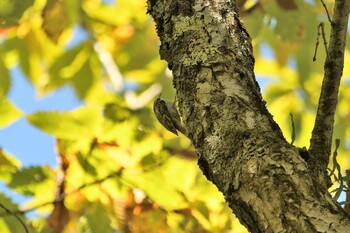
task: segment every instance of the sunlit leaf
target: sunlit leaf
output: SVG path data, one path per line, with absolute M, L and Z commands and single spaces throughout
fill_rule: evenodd
M 97 185 L 93 185 L 85 188 L 81 191 L 84 196 L 87 200 L 91 202 L 95 202 L 99 200 L 101 196 L 101 190 L 99 186 Z
M 69 24 L 79 23 L 80 17 L 82 12 L 81 11 L 81 1 L 77 0 L 62 0 L 62 2 L 64 6 L 66 14 L 66 18 L 67 18 Z
M 67 113 L 53 112 L 38 112 L 27 116 L 27 120 L 33 125 L 47 133 L 60 138 L 72 139 L 76 139 L 83 138 L 87 131 L 80 127 L 85 127 L 77 122 Z
M 94 143 L 96 144 L 92 146 L 91 145 L 91 149 L 88 154 L 84 155 L 80 153 L 77 154 L 77 161 L 81 168 L 79 169 L 83 170 L 87 177 L 91 178 L 95 180 L 104 178 L 112 174 L 113 174 L 121 168 L 121 166 L 117 158 L 119 156 L 118 154 L 106 153 L 106 149 L 105 149 L 103 144 Z
M 90 136 L 91 140 L 99 131 L 99 127 L 102 122 L 102 115 L 97 109 L 90 107 L 83 107 L 70 112 L 38 112 L 27 116 L 27 120 L 33 125 L 37 127 L 47 133 L 59 138 L 66 139 L 88 139 Z
M 159 169 L 151 172 L 136 176 L 131 174 L 122 177 L 129 182 L 142 190 L 155 202 L 160 205 L 169 210 L 174 209 L 179 209 L 187 207 L 187 204 L 182 193 L 177 190 L 175 186 L 173 186 L 172 181 L 168 179 L 164 179 L 164 173 Z
M 23 114 L 17 107 L 6 99 L 0 97 L 0 128 L 3 127 L 7 126 L 20 118 Z
M 3 181 L 8 182 L 11 178 L 12 174 L 14 174 L 21 165 L 20 161 L 19 161 L 13 156 L 7 153 L 1 148 L 0 149 L 0 179 Z
M 88 16 L 94 19 L 102 22 L 108 25 L 118 25 L 119 21 L 119 17 L 115 17 L 118 16 L 116 8 L 113 6 L 104 5 L 90 4 L 85 4 L 84 7 L 84 9 Z
M 295 77 L 295 71 L 288 67 L 281 67 L 278 63 L 278 61 L 271 59 L 267 59 L 260 56 L 256 58 L 255 70 L 256 74 L 261 76 L 270 78 L 271 79 L 278 79 L 283 78 L 286 76 L 291 76 Z
M 101 131 L 101 127 L 103 123 L 102 109 L 100 107 L 90 106 L 83 106 L 85 107 L 78 108 L 71 112 L 70 114 L 77 123 L 78 121 L 81 126 L 90 134 L 86 134 L 85 137 L 89 135 L 98 135 Z
M 5 67 L 14 68 L 14 66 L 18 64 L 22 70 L 24 74 L 29 75 L 30 75 L 30 64 L 29 60 L 30 56 L 29 51 L 24 42 L 24 41 L 16 37 L 12 37 L 4 41 L 2 45 L 3 52 L 6 56 L 3 57 L 5 58 L 4 62 L 7 66 Z
M 94 73 L 92 70 L 91 63 L 88 61 L 84 63 L 84 64 L 79 71 L 77 71 L 72 79 L 72 84 L 75 92 L 80 99 L 84 99 L 85 98 L 92 87 L 94 79 Z
M 105 24 L 117 26 L 118 25 L 124 25 L 134 21 L 138 23 L 145 23 L 148 18 L 146 14 L 137 14 L 133 13 L 136 11 L 140 12 L 144 10 L 144 2 L 137 0 L 119 0 L 116 5 L 96 4 L 97 3 L 88 2 L 82 6 L 89 17 Z
M 113 38 L 114 38 L 118 41 L 122 42 L 126 42 L 130 39 L 131 39 L 135 32 L 135 28 L 133 25 L 129 24 L 125 25 L 121 25 L 117 27 L 114 28 L 112 34 Z
M 173 177 L 176 177 L 176 179 L 172 180 L 172 184 L 177 190 L 181 190 L 185 193 L 190 191 L 194 184 L 199 171 L 199 170 L 195 161 L 188 160 L 184 160 L 177 157 L 171 157 L 166 164 L 165 163 L 163 170 L 164 168 L 165 177 L 169 177 L 167 178 L 170 179 Z M 187 171 L 185 172 L 180 172 L 182 171 Z

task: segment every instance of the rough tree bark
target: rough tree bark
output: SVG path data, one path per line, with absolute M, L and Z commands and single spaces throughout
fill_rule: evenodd
M 240 21 L 234 1 L 226 0 L 148 0 L 148 11 L 154 19 L 161 42 L 160 50 L 161 58 L 166 60 L 173 73 L 179 109 L 190 138 L 199 156 L 198 163 L 205 176 L 216 185 L 223 194 L 228 204 L 241 222 L 252 232 L 350 232 L 350 218 L 341 207 L 333 201 L 327 190 L 327 185 L 323 176 L 326 172 L 324 164 L 328 163 L 329 147 L 325 152 L 320 163 L 316 163 L 318 152 L 310 154 L 291 145 L 285 140 L 281 131 L 266 108 L 253 72 L 254 62 L 250 37 Z M 337 2 L 345 3 L 341 6 L 349 15 L 349 0 Z M 335 19 L 332 24 L 341 27 Z M 330 56 L 339 56 L 343 54 L 334 54 L 330 52 Z M 329 117 L 327 124 L 334 121 Z M 314 131 L 322 140 L 323 136 Z M 327 67 L 335 64 L 326 63 Z

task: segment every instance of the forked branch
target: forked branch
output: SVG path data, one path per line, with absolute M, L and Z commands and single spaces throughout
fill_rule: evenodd
M 350 0 L 336 0 L 335 2 L 333 18 L 331 22 L 331 33 L 327 56 L 324 66 L 324 77 L 318 106 L 317 113 L 309 149 L 311 156 L 310 165 L 311 163 L 317 173 L 321 173 L 326 174 L 326 169 L 329 162 L 329 157 L 331 153 L 332 137 L 334 125 L 334 119 L 338 98 L 338 93 L 344 65 L 344 55 L 348 22 L 348 18 L 350 11 Z

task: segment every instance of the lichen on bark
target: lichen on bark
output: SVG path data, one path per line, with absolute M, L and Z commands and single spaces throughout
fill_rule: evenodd
M 161 42 L 160 51 L 161 57 L 168 62 L 168 67 L 172 70 L 179 108 L 190 139 L 195 147 L 199 156 L 198 163 L 205 176 L 214 183 L 223 194 L 235 214 L 251 232 L 341 232 L 350 226 L 350 221 L 346 217 L 345 212 L 333 201 L 325 188 L 317 183 L 317 179 L 310 171 L 309 164 L 300 156 L 298 148 L 291 145 L 285 140 L 281 131 L 266 108 L 254 75 L 254 61 L 250 37 L 239 19 L 234 1 L 225 0 L 199 0 L 195 1 L 175 0 L 148 1 L 148 10 L 155 20 Z

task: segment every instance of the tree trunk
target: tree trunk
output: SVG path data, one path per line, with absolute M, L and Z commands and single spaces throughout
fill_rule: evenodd
M 161 58 L 166 60 L 173 73 L 179 110 L 187 130 L 187 135 L 191 140 L 199 156 L 198 164 L 206 177 L 215 184 L 225 197 L 228 204 L 241 222 L 252 232 L 349 232 L 350 226 L 349 217 L 339 205 L 333 201 L 325 186 L 320 181 L 319 172 L 313 172 L 313 166 L 308 152 L 290 145 L 284 138 L 282 132 L 266 108 L 253 72 L 254 62 L 250 37 L 239 19 L 235 2 L 226 0 L 148 0 L 148 12 L 153 16 L 161 42 L 160 50 Z

